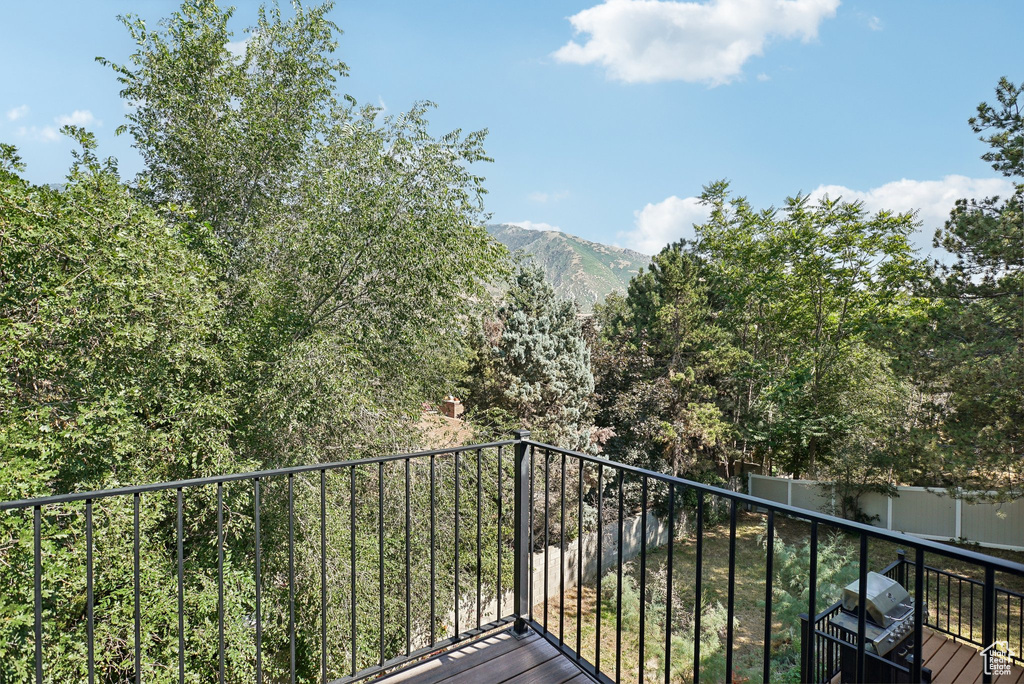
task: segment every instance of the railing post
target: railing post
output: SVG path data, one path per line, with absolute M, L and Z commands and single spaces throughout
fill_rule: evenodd
M 809 620 L 806 614 L 802 613 L 798 615 L 800 622 L 801 645 L 800 658 L 800 682 L 811 682 L 810 675 L 811 665 L 808 658 L 809 652 L 808 646 L 809 636 Z
M 517 430 L 513 433 L 517 442 L 515 446 L 514 475 L 514 603 L 516 617 L 514 629 L 517 634 L 524 634 L 527 629 L 526 620 L 530 610 L 529 601 L 529 569 L 528 526 L 530 501 L 528 484 L 530 461 L 528 454 L 528 446 L 525 442 L 530 436 L 529 430 Z
M 908 586 L 908 581 L 906 561 L 906 555 L 904 549 L 897 549 L 897 559 L 898 563 L 897 570 L 897 582 L 902 586 L 909 591 Z
M 985 576 L 983 589 L 982 624 L 982 639 L 986 649 L 991 649 L 995 639 L 995 586 L 994 567 L 988 564 L 985 568 Z M 988 667 L 983 670 L 982 683 L 987 684 L 993 681 L 988 660 Z

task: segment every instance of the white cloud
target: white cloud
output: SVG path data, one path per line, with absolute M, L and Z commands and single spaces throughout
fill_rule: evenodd
M 560 190 L 562 191 L 550 192 L 533 192 L 528 195 L 528 199 L 533 202 L 542 203 L 556 202 L 566 198 L 570 195 L 568 190 Z
M 15 107 L 7 111 L 6 115 L 8 120 L 14 121 L 27 115 L 29 111 L 29 107 L 24 104 L 17 107 Z
M 603 3 L 568 17 L 576 33 L 590 34 L 584 42 L 570 41 L 552 55 L 559 61 L 577 64 L 602 64 L 611 78 L 631 83 L 678 80 L 716 85 L 729 83 L 741 74 L 743 66 L 751 57 L 762 55 L 770 38 L 815 40 L 821 22 L 835 15 L 840 0 L 711 0 L 707 3 L 666 0 L 607 0 Z
M 923 224 L 917 234 L 912 237 L 913 242 L 927 253 L 931 248 L 931 240 L 935 230 L 944 224 L 958 198 L 980 198 L 996 195 L 1006 197 L 1013 193 L 1013 184 L 1005 178 L 971 178 L 960 175 L 948 175 L 940 180 L 920 180 L 903 179 L 864 191 L 837 185 L 821 185 L 809 194 L 813 201 L 827 195 L 834 199 L 841 196 L 846 201 L 862 201 L 867 211 L 876 212 L 884 209 L 896 212 L 917 211 L 917 219 Z
M 757 75 L 757 80 L 761 82 L 766 82 L 772 79 L 771 78 L 768 74 L 762 72 Z
M 705 222 L 709 214 L 708 208 L 700 204 L 699 198 L 695 197 L 680 198 L 676 196 L 671 196 L 658 203 L 646 205 L 643 209 L 634 211 L 634 230 L 621 232 L 617 235 L 631 249 L 646 254 L 657 254 L 664 246 L 681 238 L 691 239 L 695 236 L 692 225 Z
M 508 225 L 515 226 L 529 230 L 542 231 L 551 231 L 562 232 L 562 228 L 543 222 L 536 222 L 525 220 L 527 221 L 508 222 Z
M 245 57 L 248 42 L 252 39 L 252 35 L 250 35 L 239 41 L 230 41 L 225 44 L 225 48 L 235 59 L 241 59 Z
M 54 117 L 54 122 L 58 125 L 36 126 L 20 126 L 17 130 L 17 135 L 22 138 L 42 142 L 54 142 L 60 140 L 62 136 L 58 128 L 68 125 L 84 127 L 93 126 L 102 126 L 102 121 L 98 120 L 89 110 L 75 110 L 71 113 Z M 7 113 L 8 119 L 14 120 L 26 114 L 29 108 L 23 105 Z
M 878 16 L 872 16 L 868 18 L 867 24 L 870 29 L 874 31 L 880 31 L 884 28 L 882 22 Z
M 872 213 L 884 210 L 901 213 L 916 212 L 916 218 L 922 225 L 916 234 L 911 236 L 912 242 L 926 253 L 931 249 L 931 242 L 935 229 L 943 226 L 958 198 L 980 198 L 993 196 L 1008 197 L 1014 192 L 1014 184 L 1005 178 L 972 178 L 960 175 L 948 175 L 941 179 L 923 181 L 903 179 L 862 191 L 839 185 L 821 185 L 809 193 L 811 201 L 817 201 L 826 195 L 833 199 L 841 198 L 845 201 L 862 201 L 865 209 Z M 698 198 L 671 196 L 658 203 L 648 204 L 642 209 L 634 212 L 634 230 L 619 232 L 618 237 L 630 248 L 642 253 L 655 254 L 668 244 L 681 238 L 694 239 L 693 225 L 704 223 L 709 217 L 708 209 L 701 205 Z
M 62 115 L 55 118 L 56 123 L 60 126 L 70 125 L 83 127 L 87 127 L 91 125 L 102 126 L 102 121 L 97 120 L 89 110 L 75 110 L 69 115 Z
M 53 142 L 59 140 L 61 136 L 58 130 L 52 126 L 45 126 L 41 128 L 36 126 L 26 127 L 21 125 L 17 132 L 18 136 L 32 140 L 44 142 Z

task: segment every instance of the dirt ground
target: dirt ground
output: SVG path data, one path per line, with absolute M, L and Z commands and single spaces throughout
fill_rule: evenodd
M 470 426 L 460 419 L 450 418 L 440 414 L 424 412 L 416 427 L 421 431 L 423 444 L 421 446 L 425 449 L 440 449 L 450 447 L 470 445 L 474 443 L 474 433 Z

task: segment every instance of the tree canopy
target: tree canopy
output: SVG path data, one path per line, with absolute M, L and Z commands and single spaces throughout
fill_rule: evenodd
M 471 369 L 470 403 L 494 419 L 496 412 L 505 414 L 513 425 L 526 427 L 534 431 L 533 438 L 568 448 L 583 450 L 590 448 L 592 421 L 590 402 L 594 387 L 589 350 L 583 337 L 578 308 L 574 302 L 558 299 L 539 267 L 528 263 L 520 265 L 513 282 L 493 316 L 485 316 L 477 333 L 476 351 Z
M 336 28 L 325 18 L 331 6 L 262 9 L 240 56 L 229 52 L 231 11 L 204 0 L 186 3 L 156 28 L 133 16 L 122 19 L 138 48 L 127 65 L 113 65 L 129 110 L 126 128 L 146 165 L 132 184 L 121 181 L 114 160 L 100 161 L 91 134 L 67 128 L 81 147 L 64 188 L 34 187 L 21 178 L 16 149 L 0 147 L 0 408 L 0 499 L 31 496 L 339 460 L 356 451 L 364 457 L 411 447 L 421 404 L 451 391 L 464 348 L 464 334 L 489 281 L 507 271 L 504 250 L 490 239 L 483 227 L 483 132 L 432 134 L 426 102 L 393 117 L 336 93 L 346 67 L 334 57 Z M 80 510 L 53 510 L 43 519 L 48 674 L 58 681 L 83 680 L 82 607 L 84 564 Z M 97 582 L 97 666 L 105 679 L 122 680 L 133 677 L 131 618 L 131 513 L 112 504 L 97 511 L 96 559 L 105 568 Z M 211 492 L 199 488 L 186 496 L 187 599 L 183 618 L 189 628 L 189 669 L 205 680 L 214 678 L 217 602 L 216 505 Z M 172 499 L 147 496 L 141 510 L 145 663 L 175 661 L 177 620 Z M 0 526 L 0 583 L 17 588 L 0 596 L 0 680 L 27 681 L 32 660 L 31 531 L 18 516 L 4 516 Z M 253 601 L 252 490 L 225 488 L 225 605 L 229 607 L 229 670 L 240 681 L 254 680 L 246 611 Z M 297 573 L 315 575 L 319 532 L 310 525 L 321 503 L 310 487 L 295 488 Z M 357 644 L 332 633 L 332 659 L 370 658 L 386 619 L 368 616 Z M 267 634 L 265 665 L 272 676 L 287 670 L 287 641 Z M 269 491 L 260 517 L 268 540 L 288 513 Z M 299 675 L 316 669 L 314 648 L 301 631 Z M 352 472 L 360 493 L 377 491 L 379 472 Z M 376 535 L 376 525 L 359 504 L 358 543 Z M 268 577 L 287 561 L 278 548 L 263 548 Z M 266 605 L 288 600 L 285 591 L 264 585 Z M 298 601 L 313 603 L 313 585 L 300 588 Z M 331 489 L 330 505 L 340 509 L 342 494 Z
M 938 265 L 927 290 L 935 300 L 927 336 L 928 356 L 921 375 L 942 399 L 936 410 L 940 421 L 939 470 L 950 473 L 950 480 L 968 487 L 997 488 L 1007 494 L 1024 492 L 1024 151 L 1024 121 L 1019 100 L 1024 89 L 1003 77 L 996 88 L 997 107 L 982 103 L 968 123 L 992 149 L 981 157 L 991 163 L 994 169 L 1015 180 L 1011 197 L 967 198 L 958 200 L 945 226 L 936 233 L 935 242 L 954 257 L 953 264 Z

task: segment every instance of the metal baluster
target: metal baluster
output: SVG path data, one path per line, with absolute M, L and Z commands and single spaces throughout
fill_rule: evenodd
M 668 527 L 667 560 L 665 623 L 665 671 L 664 676 L 665 684 L 670 684 L 671 678 L 671 645 L 672 623 L 672 597 L 675 520 L 675 482 L 669 482 Z M 697 667 L 694 671 L 695 681 L 699 676 Z M 695 643 L 699 642 L 699 638 L 695 638 Z
M 436 487 L 435 483 L 436 459 L 433 453 L 430 457 L 430 629 L 430 645 L 436 644 L 436 635 L 435 631 L 436 619 L 435 581 L 436 575 L 435 530 L 436 504 Z
M 951 629 L 950 615 L 951 607 L 951 585 L 952 575 L 947 574 L 947 598 L 946 602 L 947 622 L 947 632 Z
M 177 523 L 176 527 L 177 549 L 177 569 L 178 609 L 179 647 L 178 651 L 179 671 L 179 681 L 183 684 L 185 676 L 185 642 L 184 619 L 183 564 L 183 506 L 182 499 L 183 493 L 182 488 L 178 487 L 176 501 L 177 509 Z
M 735 555 L 737 508 L 735 499 L 730 499 L 730 522 L 728 584 L 727 613 L 726 662 L 726 674 L 727 680 L 732 681 L 733 677 L 734 614 L 735 592 Z
M 774 543 L 774 510 L 769 510 L 767 519 L 766 572 L 765 607 L 764 639 L 763 648 L 763 682 L 769 682 L 770 678 L 771 650 L 772 617 L 773 581 Z
M 647 521 L 648 499 L 648 479 L 646 475 L 641 475 L 641 541 L 640 564 L 640 585 L 639 594 L 640 598 L 639 615 L 638 658 L 639 667 L 638 682 L 642 684 L 644 680 L 645 668 L 645 639 L 647 595 L 646 590 L 646 579 L 647 575 L 646 562 L 648 528 Z
M 481 550 L 482 528 L 482 477 L 481 450 L 477 448 L 476 455 L 477 468 L 476 477 L 477 486 L 476 521 L 477 525 L 476 530 L 476 626 L 478 630 L 481 626 L 482 596 L 482 555 Z
M 543 624 L 544 632 L 548 634 L 548 616 L 549 560 L 549 541 L 550 519 L 549 507 L 550 477 L 550 453 L 546 448 L 544 451 L 544 569 L 543 576 L 544 580 L 543 599 L 544 612 L 543 619 Z
M 960 636 L 962 635 L 962 595 L 963 581 L 962 580 L 958 582 L 958 626 L 957 635 Z
M 621 680 L 622 623 L 622 588 L 623 564 L 624 510 L 623 491 L 624 471 L 619 470 L 618 477 L 617 497 L 618 501 L 617 554 L 616 635 L 616 681 Z
M 595 672 L 600 674 L 601 636 L 601 612 L 600 608 L 601 598 L 601 586 L 603 563 L 603 465 L 598 463 L 598 499 L 597 522 L 597 557 L 596 602 L 597 608 L 595 618 L 596 623 L 595 646 Z
M 1007 608 L 1006 619 L 1006 641 L 1009 642 L 1011 638 L 1010 621 L 1011 614 L 1010 613 L 1011 609 L 1010 604 L 1010 596 L 1007 592 L 1006 597 Z
M 970 638 L 973 642 L 974 625 L 975 621 L 974 602 L 974 593 L 975 585 L 973 582 L 969 584 L 970 592 L 970 606 L 969 610 L 970 620 Z
M 924 552 L 922 547 L 918 546 L 915 550 L 915 593 L 914 618 L 914 632 L 913 661 L 911 665 L 911 682 L 921 682 L 923 629 L 923 608 L 924 598 L 921 594 L 920 590 L 922 586 L 924 573 Z
M 34 602 L 35 658 L 36 680 L 38 684 L 43 684 L 42 625 L 42 572 L 41 549 L 41 507 L 37 505 L 33 510 L 34 560 Z
M 289 473 L 288 480 L 288 541 L 289 561 L 288 576 L 289 598 L 289 631 L 290 653 L 290 683 L 294 684 L 296 676 L 296 636 L 295 629 L 294 548 L 294 475 Z
M 578 458 L 579 468 L 577 525 L 578 529 L 577 540 L 577 556 L 576 560 L 577 572 L 576 599 L 576 658 L 578 662 L 581 658 L 581 622 L 583 578 L 583 543 L 584 539 L 583 526 L 584 460 Z
M 455 556 L 454 567 L 454 635 L 460 635 L 460 510 L 460 463 L 459 454 L 457 450 L 454 454 L 454 484 L 455 490 L 454 513 Z
M 261 602 L 261 550 L 260 527 L 260 481 L 258 477 L 254 481 L 254 515 L 255 537 L 254 541 L 255 547 L 255 605 L 256 627 L 256 676 L 258 684 L 262 684 L 262 625 Z
M 410 540 L 411 518 L 410 473 L 410 458 L 405 458 L 404 463 L 405 485 L 405 592 L 406 605 L 405 624 L 406 648 L 406 656 L 411 655 L 411 545 Z
M 504 594 L 502 594 L 502 524 L 504 512 L 502 509 L 502 448 L 500 445 L 498 448 L 498 588 L 496 601 L 498 605 L 498 617 L 502 617 L 505 610 Z
M 94 594 L 93 571 L 93 505 L 91 499 L 86 499 L 86 535 L 87 595 L 87 656 L 88 678 L 89 684 L 93 684 L 95 677 L 94 630 Z
M 865 651 L 866 609 L 858 610 L 858 627 L 856 661 L 856 681 L 865 681 Z M 858 596 L 867 596 L 868 548 L 868 537 L 862 532 L 860 536 L 860 554 Z M 812 536 L 816 531 L 816 522 L 812 528 Z M 812 577 L 811 583 L 812 589 L 815 581 Z M 812 630 L 814 619 L 812 615 Z M 812 537 L 816 543 L 816 537 Z
M 382 666 L 385 661 L 385 630 L 384 579 L 384 491 L 383 483 L 384 475 L 384 464 L 382 460 L 378 465 L 378 526 L 379 596 L 380 646 L 379 665 Z
M 327 550 L 326 537 L 326 469 L 320 469 L 320 497 L 321 511 L 320 529 L 321 537 L 321 586 L 321 678 L 322 684 L 327 684 L 327 630 L 326 626 L 327 614 L 326 554 Z
M 351 466 L 350 471 L 350 597 L 351 609 L 350 622 L 351 646 L 352 650 L 351 659 L 351 671 L 353 678 L 358 669 L 357 658 L 358 651 L 357 642 L 357 608 L 356 585 L 356 509 L 355 488 L 356 466 Z
M 140 535 L 140 495 L 137 491 L 133 496 L 133 574 L 134 614 L 134 634 L 135 638 L 134 651 L 135 677 L 136 684 L 141 684 L 141 620 Z M 219 570 L 219 587 L 220 593 L 219 610 L 222 610 L 223 601 L 222 596 L 223 586 L 222 563 L 222 553 L 221 551 Z M 220 526 L 222 522 L 220 491 L 222 485 L 218 484 L 218 507 L 219 523 L 218 532 L 220 537 Z M 223 654 L 223 638 L 221 638 L 220 654 Z
M 809 549 L 810 554 L 809 565 L 808 594 L 808 638 L 806 639 L 807 651 L 804 655 L 806 663 L 806 672 L 812 675 L 816 671 L 815 652 L 815 640 L 817 611 L 816 610 L 817 598 L 816 594 L 817 588 L 818 542 L 818 524 L 816 520 L 811 522 Z M 863 638 L 863 631 L 860 636 Z
M 223 571 L 224 561 L 223 496 L 223 483 L 217 483 L 217 528 L 218 550 L 218 682 L 222 684 L 226 676 L 225 667 L 225 649 L 224 626 L 225 619 L 224 612 L 224 586 Z M 136 494 L 136 517 L 138 510 L 138 494 Z M 141 682 L 141 674 L 137 679 L 137 683 Z M 138 544 L 136 544 L 136 554 L 138 554 Z M 136 557 L 136 566 L 139 561 Z
M 697 491 L 696 519 L 696 544 L 695 581 L 694 628 L 693 684 L 699 684 L 700 676 L 700 653 L 701 635 L 703 560 L 704 491 Z
M 560 566 L 559 621 L 559 644 L 564 647 L 564 613 L 565 591 L 565 557 L 566 553 L 565 540 L 566 521 L 565 512 L 565 480 L 566 472 L 565 470 L 566 460 L 564 452 L 561 453 L 560 472 Z

